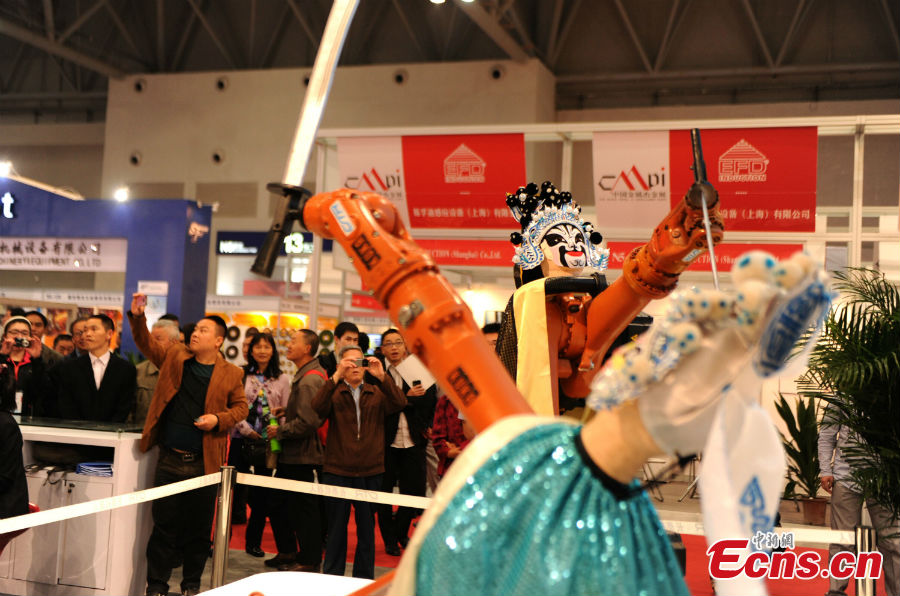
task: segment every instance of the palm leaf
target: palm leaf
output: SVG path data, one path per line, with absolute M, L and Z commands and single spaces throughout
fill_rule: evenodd
M 822 334 L 810 354 L 808 371 L 797 381 L 800 395 L 814 401 L 822 400 L 833 405 L 836 423 L 848 428 L 856 435 L 856 441 L 845 450 L 845 456 L 854 460 L 852 467 L 853 478 L 865 496 L 883 504 L 897 517 L 900 512 L 900 288 L 873 269 L 850 268 L 836 273 L 834 287 L 841 292 L 843 302 L 832 310 L 825 321 Z

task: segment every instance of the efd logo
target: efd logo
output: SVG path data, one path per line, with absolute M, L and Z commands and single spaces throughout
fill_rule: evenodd
M 636 165 L 632 165 L 630 170 L 622 170 L 617 176 L 610 174 L 601 176 L 598 184 L 600 188 L 606 191 L 649 191 L 658 186 L 666 187 L 666 181 L 665 168 L 660 168 L 660 172 L 654 172 L 643 174 L 639 171 Z
M 720 156 L 718 166 L 718 181 L 723 182 L 765 182 L 767 178 L 767 169 L 770 161 L 764 154 L 750 144 L 744 138 L 739 141 Z
M 485 183 L 485 179 L 486 161 L 464 144 L 460 144 L 457 148 L 446 157 L 443 163 L 444 183 Z

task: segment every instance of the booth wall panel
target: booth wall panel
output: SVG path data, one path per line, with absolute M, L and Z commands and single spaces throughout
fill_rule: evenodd
M 852 203 L 853 187 L 854 141 L 853 136 L 820 136 L 818 140 L 818 159 L 816 197 L 816 206 L 843 206 L 849 208 Z
M 177 182 L 146 182 L 144 183 L 130 183 L 128 186 L 130 192 L 130 196 L 134 199 L 183 199 L 185 196 L 185 187 L 183 183 Z
M 868 207 L 873 206 L 887 206 L 896 207 L 898 200 L 898 188 L 900 188 L 900 137 L 893 135 L 873 135 L 866 138 L 865 143 L 863 185 L 863 204 Z
M 257 184 L 252 182 L 226 182 L 222 183 L 196 183 L 196 199 L 205 204 L 218 203 L 217 214 L 226 217 L 255 217 L 257 213 Z

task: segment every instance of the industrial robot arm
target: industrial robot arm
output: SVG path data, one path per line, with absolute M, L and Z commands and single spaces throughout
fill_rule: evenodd
M 435 376 L 452 401 L 478 432 L 502 417 L 532 412 L 481 333 L 468 308 L 449 283 L 439 274 L 437 266 L 429 253 L 414 243 L 393 205 L 380 195 L 343 189 L 311 196 L 304 189 L 283 185 L 269 185 L 270 190 L 279 190 L 305 230 L 337 241 L 351 258 L 364 283 L 387 309 L 412 352 L 418 356 Z
M 590 391 L 590 384 L 599 369 L 600 360 L 615 339 L 651 300 L 665 297 L 675 289 L 680 274 L 709 248 L 703 214 L 703 201 L 708 209 L 712 242 L 717 245 L 723 237 L 724 227 L 719 209 L 720 204 L 718 194 L 706 179 L 706 170 L 700 143 L 699 132 L 695 130 L 692 135 L 695 181 L 682 199 L 656 227 L 648 243 L 633 250 L 625 259 L 622 276 L 607 289 L 591 300 L 587 310 L 587 340 L 577 370 L 561 383 L 564 391 L 569 397 L 585 397 Z

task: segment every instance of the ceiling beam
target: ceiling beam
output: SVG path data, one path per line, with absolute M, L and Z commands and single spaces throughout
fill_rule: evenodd
M 97 0 L 90 8 L 83 12 L 66 28 L 57 41 L 62 44 L 66 39 L 74 33 L 106 3 L 106 0 Z
M 647 72 L 652 72 L 653 69 L 636 32 L 621 0 L 614 0 L 614 2 L 625 27 L 632 41 Z
M 514 61 L 523 62 L 530 58 L 523 48 L 500 24 L 497 18 L 491 15 L 481 6 L 477 3 L 460 0 L 454 0 L 455 6 L 465 14 L 475 24 L 498 46 Z
M 666 28 L 659 46 L 653 68 L 654 72 L 659 71 L 662 61 L 668 50 L 668 45 L 675 27 L 675 22 L 680 0 L 673 0 L 667 21 Z
M 446 61 L 450 55 L 451 45 L 452 40 L 454 39 L 453 32 L 456 25 L 456 18 L 459 12 L 455 5 L 451 5 L 450 17 L 447 21 L 446 29 L 446 35 L 444 39 L 443 48 L 441 55 L 441 60 Z
M 59 61 L 55 56 L 47 54 L 47 56 L 57 69 L 62 78 L 69 86 L 74 92 L 78 92 L 79 90 L 75 82 L 69 75 L 65 70 L 64 66 Z
M 577 15 L 580 8 L 581 0 L 574 0 L 571 5 L 564 24 L 559 34 L 556 45 L 552 54 L 548 57 L 550 70 L 554 70 L 559 57 L 574 23 Z
M 197 18 L 195 12 L 189 8 L 187 22 L 181 36 L 171 63 L 171 71 L 177 71 L 180 67 L 183 54 L 186 50 L 187 44 L 194 29 Z
M 0 79 L 0 92 L 4 93 L 8 92 L 20 65 L 25 51 L 28 46 L 28 44 L 21 42 L 18 47 L 8 75 L 5 79 Z
M 52 0 L 43 0 L 43 11 L 45 23 L 45 29 L 47 37 L 49 40 L 53 41 L 55 37 L 55 26 L 53 9 Z
M 289 7 L 285 2 L 282 6 L 279 16 L 276 21 L 275 29 L 268 37 L 269 40 L 257 66 L 260 68 L 267 68 L 270 63 L 271 57 L 282 38 L 287 22 L 287 14 Z
M 362 33 L 349 40 L 344 50 L 343 54 L 346 58 L 345 64 L 363 64 L 370 48 L 375 32 L 380 26 L 388 11 L 386 9 L 387 0 L 372 0 L 368 5 L 371 9 L 368 15 L 375 15 L 361 21 L 365 23 Z
M 247 56 L 246 64 L 251 67 L 254 63 L 254 51 L 256 32 L 256 22 L 257 4 L 256 0 L 251 0 L 249 8 L 250 11 L 248 27 L 248 33 Z
M 129 31 L 127 29 L 112 5 L 107 0 L 106 7 L 116 27 L 131 48 L 135 55 L 135 57 L 139 59 L 141 57 L 141 53 Z
M 891 10 L 887 0 L 881 0 L 880 3 L 885 16 L 885 21 L 889 28 L 892 35 L 892 40 L 894 43 L 896 52 L 900 57 L 900 35 L 898 35 L 898 30 L 895 23 L 895 16 Z
M 302 13 L 294 0 L 287 0 L 290 8 L 294 15 L 306 34 L 314 50 L 317 51 L 319 44 L 319 40 L 313 31 L 311 25 Z
M 794 37 L 797 31 L 809 15 L 815 0 L 800 0 L 796 9 L 784 41 L 774 63 L 774 67 L 781 67 L 788 50 L 791 46 Z
M 410 39 L 418 52 L 421 58 L 425 60 L 432 58 L 424 49 L 417 36 L 415 30 L 411 25 L 399 0 L 392 0 L 392 3 L 395 10 L 400 18 L 402 24 L 406 30 Z
M 770 68 L 774 66 L 773 59 L 762 33 L 758 20 L 755 15 L 751 6 L 749 0 L 742 0 L 742 4 L 753 29 L 756 38 L 759 45 L 762 50 L 766 63 Z
M 101 43 L 95 46 L 99 49 L 98 56 L 104 56 L 111 55 L 113 46 L 116 38 L 116 30 L 112 27 L 106 27 L 104 31 L 104 37 Z M 85 78 L 84 84 L 82 85 L 82 89 L 92 89 L 98 85 L 98 81 L 102 77 L 97 71 L 90 71 Z M 101 80 L 99 84 L 103 85 Z
M 54 91 L 52 92 L 35 92 L 13 93 L 5 93 L 0 96 L 0 103 L 12 103 L 26 101 L 47 101 L 58 102 L 76 100 L 101 100 L 105 102 L 108 96 L 107 91 L 69 92 Z
M 58 42 L 52 41 L 43 36 L 10 22 L 0 17 L 0 33 L 31 45 L 48 53 L 85 67 L 111 78 L 120 78 L 125 75 L 124 71 L 100 60 L 91 57 L 65 46 Z
M 553 9 L 552 18 L 550 26 L 550 36 L 546 48 L 546 55 L 548 58 L 554 55 L 558 39 L 563 7 L 566 0 L 555 0 Z
M 197 5 L 196 0 L 187 0 L 203 27 L 210 36 L 214 44 L 232 69 L 236 68 L 236 64 L 230 53 L 214 30 L 210 23 L 199 6 Z
M 770 68 L 766 67 L 723 68 L 697 69 L 673 71 L 663 71 L 654 73 L 638 72 L 607 73 L 601 74 L 589 73 L 579 74 L 557 75 L 557 84 L 625 82 L 639 82 L 685 78 L 699 79 L 730 78 L 790 75 L 801 75 L 878 72 L 885 71 L 897 71 L 900 67 L 900 61 L 884 62 L 845 64 L 790 65 Z
M 673 6 L 673 11 L 669 17 L 676 16 L 670 30 L 663 44 L 660 48 L 654 68 L 654 72 L 660 72 L 665 61 L 672 46 L 672 40 L 676 38 L 678 32 L 685 19 L 685 17 L 689 10 L 692 0 L 684 0 L 679 13 L 675 16 L 675 10 L 678 6 L 680 1 L 676 0 Z
M 511 3 L 504 13 L 516 31 L 522 41 L 526 53 L 530 56 L 540 55 L 540 50 L 530 36 L 522 23 L 514 4 Z
M 161 72 L 165 71 L 165 23 L 164 0 L 156 0 L 156 52 L 157 70 Z

